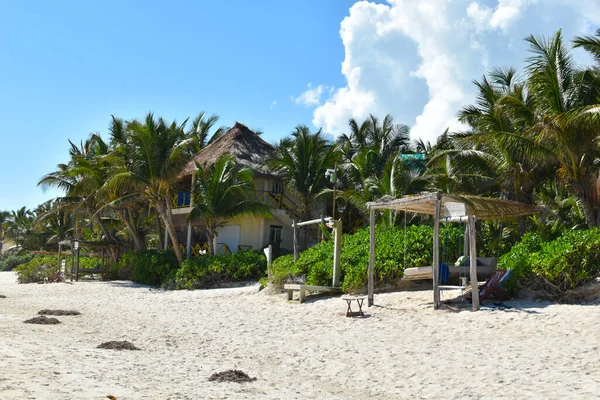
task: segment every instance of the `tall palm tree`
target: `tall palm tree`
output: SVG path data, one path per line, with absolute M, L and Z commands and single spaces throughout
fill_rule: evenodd
M 219 116 L 215 114 L 209 116 L 206 112 L 201 111 L 192 122 L 187 134 L 193 140 L 189 148 L 192 154 L 196 154 L 209 144 L 223 135 L 228 129 L 227 127 L 223 126 L 214 129 L 219 119 Z
M 73 212 L 85 215 L 93 226 L 99 227 L 101 233 L 100 238 L 115 244 L 118 243 L 114 230 L 108 226 L 113 219 L 113 214 L 110 209 L 104 207 L 108 201 L 104 187 L 109 178 L 113 165 L 108 144 L 97 134 L 91 134 L 89 138 L 78 147 L 71 142 L 70 155 L 71 159 L 68 164 L 60 164 L 57 170 L 42 177 L 38 183 L 39 186 L 46 187 L 52 186 L 63 190 L 66 195 L 57 199 L 57 204 L 49 211 L 58 212 L 66 208 Z M 116 249 L 111 247 L 109 253 L 113 261 L 116 261 L 117 254 Z M 76 229 L 73 233 L 75 237 L 79 238 L 80 231 Z
M 210 253 L 215 255 L 214 240 L 218 234 L 218 230 L 225 225 L 228 220 L 247 215 L 270 215 L 270 207 L 262 202 L 253 200 L 256 196 L 252 170 L 248 168 L 242 168 L 237 164 L 232 156 L 226 154 L 219 157 L 214 164 L 205 168 L 197 166 L 195 183 L 192 189 L 194 198 L 193 203 L 194 205 L 188 219 L 200 219 L 207 236 Z
M 364 223 L 366 216 L 364 211 L 366 203 L 385 195 L 398 196 L 414 190 L 420 190 L 417 177 L 420 173 L 416 167 L 416 163 L 407 158 L 403 158 L 403 154 L 415 152 L 410 145 L 409 129 L 406 125 L 394 123 L 393 118 L 388 114 L 381 120 L 371 115 L 361 123 L 353 119 L 349 119 L 349 133 L 340 136 L 337 140 L 341 155 L 341 172 L 340 181 L 343 188 L 339 196 L 346 200 L 360 216 L 360 220 Z
M 561 182 L 566 185 L 579 200 L 583 208 L 588 226 L 597 226 L 598 192 L 597 194 L 598 166 L 595 161 L 600 157 L 597 139 L 600 126 L 598 119 L 583 121 L 577 117 L 585 112 L 586 107 L 597 107 L 600 87 L 593 76 L 577 69 L 574 65 L 572 58 L 559 30 L 553 37 L 546 39 L 530 36 L 526 40 L 530 45 L 530 50 L 533 54 L 528 60 L 527 68 L 529 72 L 528 89 L 533 98 L 537 119 L 532 131 L 537 141 L 552 152 L 559 164 L 557 175 Z
M 308 127 L 304 125 L 298 125 L 292 133 L 292 137 L 281 140 L 272 156 L 266 161 L 266 165 L 284 181 L 287 185 L 300 199 L 300 206 L 299 213 L 302 219 L 307 220 L 313 215 L 315 200 L 322 190 L 326 187 L 327 181 L 325 173 L 328 168 L 332 168 L 337 157 L 335 145 L 329 143 L 323 136 L 320 129 L 315 133 L 311 133 Z
M 185 131 L 185 121 L 180 126 L 174 122 L 170 124 L 166 123 L 162 118 L 156 119 L 153 114 L 149 113 L 143 122 L 135 120 L 128 123 L 126 128 L 117 139 L 119 143 L 119 152 L 124 158 L 124 162 L 120 168 L 114 171 L 107 184 L 107 188 L 130 193 L 129 197 L 133 197 L 136 192 L 153 207 L 162 220 L 168 232 L 179 263 L 183 263 L 183 256 L 179 247 L 179 242 L 171 214 L 171 203 L 179 177 L 180 173 L 191 157 L 189 149 L 192 141 Z
M 527 93 L 524 83 L 517 79 L 516 71 L 511 68 L 505 69 L 493 68 L 488 77 L 484 76 L 481 82 L 473 81 L 478 89 L 477 104 L 464 107 L 458 114 L 459 120 L 468 124 L 472 131 L 453 136 L 458 148 L 450 151 L 474 163 L 479 162 L 480 169 L 496 183 L 504 198 L 531 204 L 533 200 L 533 191 L 536 184 L 543 175 L 541 158 L 549 155 L 550 151 L 534 141 L 528 134 L 535 121 L 535 115 L 533 111 L 532 97 Z

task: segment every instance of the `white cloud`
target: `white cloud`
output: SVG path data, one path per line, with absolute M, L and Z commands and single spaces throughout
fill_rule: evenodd
M 323 93 L 330 91 L 330 87 L 323 85 L 319 85 L 313 89 L 311 83 L 308 84 L 308 89 L 302 93 L 297 97 L 292 96 L 291 99 L 294 103 L 303 105 L 306 107 L 315 106 L 320 104 Z
M 434 141 L 447 127 L 461 129 L 455 117 L 461 106 L 475 102 L 472 80 L 481 78 L 490 65 L 521 67 L 526 54 L 526 46 L 522 39 L 529 34 L 552 34 L 561 27 L 567 41 L 580 32 L 593 17 L 589 12 L 598 8 L 594 0 L 582 0 L 575 5 L 567 0 L 548 0 L 541 4 L 534 0 L 482 0 L 431 0 L 425 1 L 403 0 L 388 0 L 388 4 L 377 4 L 361 0 L 350 7 L 350 13 L 341 23 L 340 35 L 346 52 L 341 71 L 346 80 L 346 86 L 334 90 L 325 85 L 310 88 L 292 101 L 314 107 L 313 124 L 335 135 L 345 132 L 349 118 L 363 119 L 370 113 L 380 116 L 390 113 L 399 121 L 412 125 L 412 136 Z M 517 23 L 526 20 L 527 24 Z
M 499 27 L 506 30 L 510 24 L 517 20 L 521 14 L 522 8 L 526 6 L 527 0 L 499 0 L 499 3 L 490 20 L 490 25 L 493 29 Z
M 493 13 L 492 9 L 484 5 L 483 6 L 478 3 L 474 0 L 467 8 L 467 14 L 475 23 L 476 29 L 479 31 L 486 29 L 488 25 Z
M 269 108 L 272 110 L 277 104 L 277 100 L 274 100 L 271 104 Z

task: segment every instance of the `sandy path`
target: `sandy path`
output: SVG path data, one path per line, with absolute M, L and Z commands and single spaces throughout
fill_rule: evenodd
M 125 282 L 81 282 L 72 284 L 16 285 L 14 273 L 1 272 L 0 293 L 8 297 L 0 300 L 0 399 L 101 399 L 110 394 L 122 399 L 292 399 L 505 398 L 600 398 L 600 308 L 596 305 L 559 305 L 544 303 L 510 303 L 514 308 L 503 311 L 462 312 L 432 311 L 429 291 L 389 293 L 375 296 L 377 307 L 369 308 L 369 318 L 353 319 L 344 317 L 345 303 L 338 298 L 318 298 L 302 305 L 285 302 L 283 295 L 269 296 L 257 292 L 257 287 L 203 291 L 166 292 Z M 63 323 L 59 325 L 31 325 L 21 323 L 44 308 L 79 310 L 83 315 L 58 317 Z M 207 382 L 212 373 L 235 368 L 257 377 L 257 381 L 244 384 Z M 116 351 L 97 349 L 97 345 L 108 340 L 130 340 L 143 351 Z

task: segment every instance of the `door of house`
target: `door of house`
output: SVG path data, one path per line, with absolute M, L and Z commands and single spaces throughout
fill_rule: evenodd
M 216 254 L 224 254 L 224 248 L 223 244 L 226 244 L 229 249 L 232 253 L 237 253 L 240 242 L 240 225 L 228 225 L 219 229 L 217 239 Z

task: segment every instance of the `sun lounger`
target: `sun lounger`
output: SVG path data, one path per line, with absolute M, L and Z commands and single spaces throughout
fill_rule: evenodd
M 404 272 L 403 280 L 423 280 L 432 279 L 433 275 L 433 266 L 420 266 L 422 267 L 407 268 Z M 479 278 L 492 275 L 496 269 L 497 259 L 493 257 L 477 257 L 477 272 Z M 462 266 L 456 266 L 452 264 L 447 268 L 449 269 L 450 279 L 457 276 L 470 276 L 470 268 L 468 265 Z
M 479 292 L 480 302 L 492 298 L 495 300 L 505 300 L 509 297 L 504 289 L 505 284 L 509 279 L 511 274 L 511 270 L 498 270 L 480 287 Z

